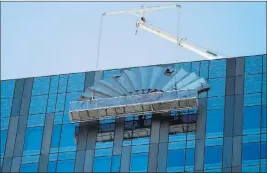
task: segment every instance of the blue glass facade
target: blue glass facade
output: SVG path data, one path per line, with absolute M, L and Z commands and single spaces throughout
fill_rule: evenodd
M 198 172 L 266 172 L 266 138 L 267 134 L 266 127 L 266 55 L 258 55 L 254 56 L 241 57 L 208 61 L 191 62 L 175 64 L 167 64 L 177 69 L 183 68 L 188 71 L 194 72 L 207 80 L 210 86 L 210 90 L 204 92 L 199 95 L 199 110 L 174 111 L 162 114 L 148 114 L 141 117 L 130 115 L 125 118 L 79 123 L 71 123 L 68 114 L 69 102 L 77 100 L 83 91 L 99 80 L 120 73 L 121 69 L 50 76 L 1 81 L 1 171 L 6 172 Z

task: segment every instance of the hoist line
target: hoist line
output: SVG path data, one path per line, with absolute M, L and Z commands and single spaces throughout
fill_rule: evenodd
M 97 84 L 96 83 L 96 75 L 98 68 L 100 53 L 101 38 L 102 32 L 103 17 L 103 15 L 101 15 L 100 26 L 98 40 L 97 56 L 96 61 L 96 65 L 94 77 L 94 84 Z M 95 91 L 95 87 L 92 94 L 92 99 L 94 99 Z M 97 85 L 95 85 L 93 85 L 95 86 Z
M 177 24 L 176 22 L 177 27 L 176 34 L 177 40 L 178 42 L 179 34 L 179 28 L 180 24 L 179 26 L 180 22 L 180 11 L 178 8 L 177 11 L 178 9 L 177 14 Z M 174 69 L 176 70 L 175 78 L 175 89 L 177 92 L 176 82 L 177 84 L 177 75 L 176 75 L 178 71 L 177 70 L 178 69 Z M 176 59 L 176 63 L 177 65 L 177 61 Z

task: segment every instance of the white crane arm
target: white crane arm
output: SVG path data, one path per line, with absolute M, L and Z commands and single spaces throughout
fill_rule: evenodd
M 136 25 L 140 28 L 154 34 L 158 36 L 174 43 L 180 46 L 196 53 L 206 58 L 211 60 L 214 59 L 225 58 L 226 56 L 219 55 L 213 52 L 195 45 L 190 43 L 184 39 L 180 38 L 177 38 L 168 34 L 164 32 L 159 29 L 155 28 L 148 24 L 147 23 L 144 17 L 144 13 L 153 11 L 158 10 L 172 8 L 181 8 L 181 6 L 179 5 L 174 5 L 172 6 L 158 6 L 154 7 L 137 9 L 124 11 L 111 12 L 103 13 L 103 15 L 110 15 L 128 13 L 134 15 L 141 18 L 142 19 L 138 21 Z
M 212 52 L 212 51 L 207 50 L 200 47 L 192 44 L 181 38 L 177 38 L 166 33 L 165 33 L 159 29 L 155 28 L 154 28 L 150 25 L 142 21 L 139 21 L 137 24 L 137 26 L 144 30 L 145 30 L 158 36 L 174 43 L 178 45 L 194 52 L 208 59 L 212 59 L 225 58 L 222 56 L 217 54 Z
M 120 11 L 112 12 L 103 13 L 103 15 L 110 15 L 119 14 L 128 13 L 133 14 L 139 17 L 142 17 L 144 12 L 147 12 L 152 11 L 165 9 L 172 8 L 181 8 L 181 6 L 179 5 L 174 5 L 172 6 L 157 6 L 148 8 L 144 8 L 131 10 Z M 141 13 L 140 15 L 136 13 L 140 12 Z

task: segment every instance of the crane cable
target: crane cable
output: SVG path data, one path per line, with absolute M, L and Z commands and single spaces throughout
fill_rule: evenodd
M 103 15 L 101 15 L 100 26 L 98 40 L 97 55 L 96 61 L 96 65 L 94 77 L 94 86 L 96 86 L 96 75 L 98 68 L 100 53 L 100 47 L 101 43 L 100 45 L 101 41 L 102 29 L 103 19 Z M 95 91 L 95 87 L 94 87 L 92 95 L 92 99 L 94 99 Z
M 180 29 L 179 31 L 180 21 L 180 11 L 178 8 L 177 15 L 177 24 L 176 22 L 177 27 L 176 34 L 177 40 L 178 42 L 179 34 Z M 178 71 L 179 70 L 175 69 L 176 70 L 175 79 L 175 89 L 177 92 L 177 86 L 176 88 L 177 80 L 177 75 L 176 75 Z M 176 59 L 176 63 L 177 65 L 177 61 Z

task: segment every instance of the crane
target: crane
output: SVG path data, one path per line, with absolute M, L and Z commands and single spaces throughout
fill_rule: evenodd
M 186 39 L 178 37 L 173 36 L 163 31 L 158 28 L 156 28 L 147 23 L 145 16 L 145 13 L 154 11 L 172 8 L 181 8 L 181 6 L 179 5 L 173 5 L 171 6 L 158 6 L 146 8 L 145 9 L 142 5 L 141 9 L 128 10 L 124 11 L 108 12 L 101 14 L 104 15 L 109 15 L 124 14 L 126 13 L 134 15 L 138 17 L 139 19 L 136 24 L 136 27 L 142 29 L 158 36 L 178 45 L 179 46 L 194 52 L 206 58 L 211 60 L 214 59 L 226 58 L 226 56 L 223 56 L 206 49 L 202 48 L 187 41 Z

